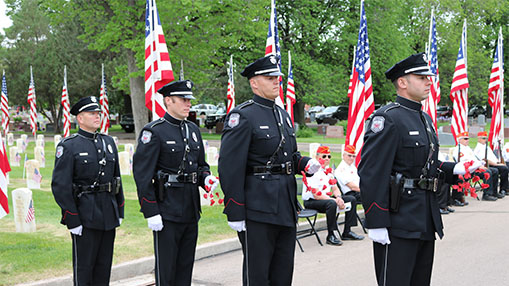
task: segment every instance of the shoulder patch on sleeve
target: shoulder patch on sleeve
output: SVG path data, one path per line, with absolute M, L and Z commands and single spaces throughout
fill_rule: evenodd
M 56 158 L 60 158 L 62 156 L 64 149 L 64 147 L 62 146 L 58 146 L 56 150 Z
M 377 133 L 383 130 L 384 128 L 385 118 L 381 116 L 374 116 L 371 123 L 371 131 L 375 133 Z
M 146 144 L 150 142 L 151 140 L 152 132 L 147 130 L 143 130 L 142 134 L 140 138 L 140 141 L 144 144 Z
M 236 127 L 240 122 L 240 114 L 238 113 L 233 113 L 229 115 L 228 125 L 231 129 L 232 128 Z

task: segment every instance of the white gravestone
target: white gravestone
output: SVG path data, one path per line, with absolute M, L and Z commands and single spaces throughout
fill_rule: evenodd
M 61 140 L 62 140 L 62 136 L 60 135 L 55 135 L 54 137 L 54 141 L 55 149 Z
M 7 142 L 8 146 L 13 146 L 14 144 L 14 135 L 12 133 L 8 133 L 7 136 Z
M 40 172 L 39 163 L 37 160 L 27 160 L 25 163 L 26 180 L 27 188 L 32 189 L 40 189 L 40 185 L 42 180 L 42 176 Z
M 36 232 L 35 211 L 32 196 L 32 191 L 26 188 L 19 188 L 12 191 L 14 218 L 17 233 L 18 232 Z
M 315 158 L 316 152 L 316 150 L 322 145 L 319 143 L 310 143 L 309 146 L 309 157 L 314 158 Z
M 218 152 L 217 147 L 209 147 L 206 154 L 207 154 L 207 162 L 208 162 L 210 166 L 217 166 L 218 164 L 218 160 L 219 156 Z
M 40 147 L 44 148 L 45 142 L 44 144 L 44 140 L 37 139 L 36 142 L 36 147 Z
M 28 145 L 28 136 L 27 134 L 23 134 L 19 137 L 24 140 L 25 144 L 25 146 Z
M 10 147 L 9 150 L 10 166 L 11 166 L 15 167 L 20 166 L 21 156 L 20 152 L 19 152 L 17 147 L 13 146 L 14 147 Z
M 19 153 L 23 153 L 25 152 L 26 144 L 25 146 L 25 141 L 21 138 L 20 138 L 16 140 L 16 146 L 19 152 Z
M 35 161 L 36 159 L 39 163 L 39 165 L 41 168 L 45 168 L 45 154 L 44 147 L 38 146 L 34 148 L 34 153 Z
M 121 151 L 123 152 L 118 152 L 119 162 L 120 171 L 121 175 L 131 175 L 131 163 L 132 161 L 130 160 L 129 153 L 126 151 Z

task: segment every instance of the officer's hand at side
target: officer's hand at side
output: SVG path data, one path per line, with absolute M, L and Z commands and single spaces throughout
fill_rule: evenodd
M 314 174 L 315 173 L 321 168 L 321 164 L 315 159 L 310 159 L 307 164 L 305 168 L 306 173 L 310 174 Z
M 387 228 L 377 228 L 375 229 L 368 229 L 368 237 L 375 242 L 379 243 L 383 245 L 388 244 L 392 243 L 391 242 L 389 239 Z
M 208 175 L 205 179 L 204 184 L 207 191 L 208 192 L 212 192 L 217 187 L 219 183 L 219 179 L 215 176 L 211 175 Z
M 159 231 L 163 229 L 162 217 L 159 214 L 148 218 L 147 217 L 148 226 L 151 230 L 155 231 Z
M 69 230 L 72 234 L 80 236 L 82 235 L 83 226 L 82 225 L 78 225 L 80 226 L 70 229 Z
M 228 225 L 234 230 L 238 232 L 245 231 L 246 229 L 245 224 L 245 220 L 241 220 L 243 221 L 228 221 Z

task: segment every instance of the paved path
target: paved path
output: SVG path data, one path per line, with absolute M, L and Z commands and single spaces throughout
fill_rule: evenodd
M 509 247 L 507 241 L 509 237 L 509 197 L 495 202 L 483 202 L 468 198 L 470 205 L 466 207 L 457 208 L 455 213 L 443 216 L 445 231 L 444 240 L 437 240 L 434 270 L 432 280 L 433 285 L 509 285 Z M 293 285 L 311 285 L 315 286 L 328 285 L 375 285 L 374 269 L 372 255 L 372 242 L 368 239 L 361 241 L 346 241 L 340 248 L 326 245 L 320 246 L 314 237 L 301 239 L 305 252 L 296 251 L 294 281 Z M 235 251 L 230 253 L 197 261 L 195 265 L 193 278 L 201 283 L 208 282 L 202 285 L 241 285 L 241 264 L 242 256 L 240 251 Z M 321 231 L 319 236 L 324 240 L 327 232 Z M 355 232 L 362 233 L 361 229 L 356 227 Z

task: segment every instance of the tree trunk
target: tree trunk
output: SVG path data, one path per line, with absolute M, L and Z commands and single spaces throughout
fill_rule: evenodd
M 141 131 L 144 125 L 148 123 L 148 115 L 147 110 L 145 106 L 144 83 L 144 78 L 140 76 L 138 77 L 129 77 L 131 102 L 132 109 L 135 128 L 135 134 L 137 138 Z M 136 63 L 135 53 L 131 50 L 126 50 L 127 56 L 127 60 L 128 70 L 130 74 L 138 71 Z

